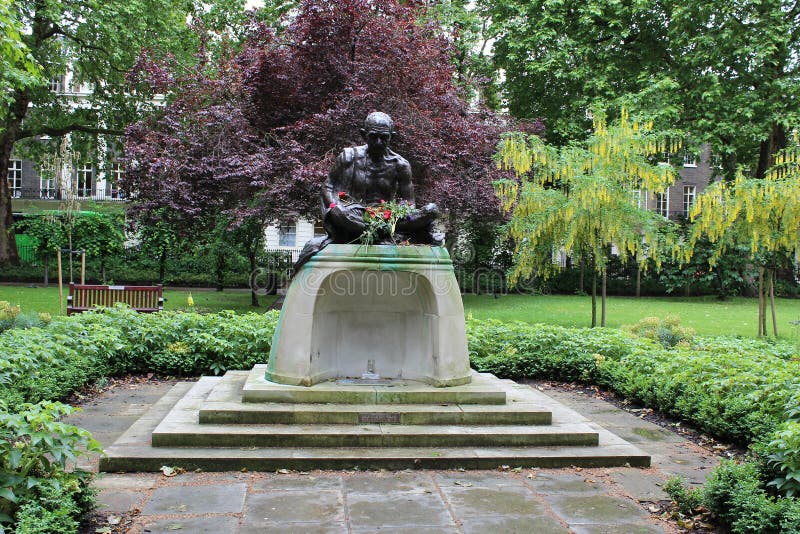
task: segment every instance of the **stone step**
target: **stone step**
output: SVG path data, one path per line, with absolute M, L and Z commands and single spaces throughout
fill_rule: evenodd
M 266 380 L 265 373 L 267 368 L 266 364 L 258 364 L 250 371 L 243 387 L 241 400 L 245 402 L 290 403 L 382 404 L 483 404 L 502 405 L 506 403 L 506 392 L 496 386 L 496 379 L 492 375 L 472 372 L 472 383 L 464 385 L 438 388 L 419 382 L 407 380 L 376 381 L 350 380 L 342 380 L 323 382 L 308 387 L 280 384 Z
M 298 425 L 264 424 L 253 425 L 237 424 L 199 424 L 199 412 L 222 395 L 216 387 L 221 380 L 206 376 L 196 383 L 176 404 L 152 432 L 152 447 L 328 447 L 473 447 L 496 446 L 589 446 L 598 444 L 598 433 L 580 422 L 561 422 L 547 426 L 473 425 L 430 425 L 368 424 L 354 425 L 342 424 L 328 425 L 320 424 Z
M 262 424 L 311 425 L 315 424 L 336 425 L 390 424 L 409 425 L 549 425 L 552 421 L 552 414 L 548 411 L 522 406 L 514 406 L 515 410 L 492 409 L 488 406 L 462 405 L 448 405 L 440 406 L 414 405 L 300 404 L 288 407 L 284 404 L 273 404 L 243 405 L 239 403 L 220 403 L 208 403 L 198 411 L 200 425 L 215 424 L 240 424 L 255 425 Z
M 598 444 L 598 434 L 583 425 L 562 425 L 556 428 L 549 426 L 474 426 L 398 425 L 394 424 L 364 425 L 200 425 L 188 426 L 167 424 L 154 430 L 151 443 L 155 447 L 213 447 L 376 447 L 446 447 L 547 446 L 592 446 Z
M 213 387 L 199 411 L 199 423 L 204 424 L 293 424 L 298 425 L 321 424 L 347 424 L 351 425 L 389 423 L 408 425 L 549 425 L 552 420 L 552 413 L 534 402 L 527 402 L 523 399 L 514 399 L 507 405 L 454 404 L 436 405 L 406 404 L 347 404 L 251 403 L 241 401 L 243 387 L 248 378 L 249 372 L 232 371 L 228 373 Z
M 600 447 L 570 447 L 418 448 L 210 448 L 161 447 L 114 445 L 106 450 L 108 455 L 100 458 L 100 472 L 158 472 L 164 465 L 180 467 L 187 470 L 220 471 L 275 471 L 279 469 L 306 471 L 317 469 L 496 469 L 502 466 L 556 468 L 573 467 L 650 467 L 650 457 L 639 449 L 628 444 L 613 445 L 605 444 L 601 441 Z
M 582 423 L 598 434 L 598 446 L 501 447 L 403 447 L 316 448 L 208 447 L 152 447 L 150 441 L 151 434 L 183 398 L 186 402 L 180 416 L 184 423 L 191 423 L 193 414 L 189 404 L 202 400 L 202 394 L 190 402 L 185 397 L 193 388 L 202 383 L 207 390 L 211 390 L 220 379 L 201 379 L 200 383 L 179 383 L 121 436 L 100 461 L 100 471 L 157 471 L 164 465 L 211 471 L 239 470 L 314 469 L 368 469 L 443 468 L 490 469 L 504 465 L 515 467 L 605 467 L 624 466 L 649 467 L 651 458 L 641 450 L 551 399 L 548 407 L 552 408 L 554 418 L 559 421 L 567 420 Z M 550 398 L 535 391 L 536 396 Z

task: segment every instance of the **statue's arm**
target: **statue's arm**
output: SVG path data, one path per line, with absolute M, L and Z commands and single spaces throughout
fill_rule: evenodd
M 327 208 L 332 203 L 336 203 L 338 199 L 338 193 L 337 188 L 344 168 L 343 153 L 337 156 L 325 182 L 322 191 L 322 195 L 323 205 Z
M 413 204 L 415 202 L 414 197 L 414 190 L 412 180 L 411 165 L 406 161 L 401 161 L 398 167 L 398 194 L 399 200 L 405 200 Z

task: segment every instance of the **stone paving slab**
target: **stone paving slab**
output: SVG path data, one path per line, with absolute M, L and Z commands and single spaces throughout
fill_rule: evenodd
M 638 499 L 656 499 L 661 496 L 660 484 L 678 467 L 699 483 L 717 460 L 709 453 L 671 433 L 662 440 L 658 427 L 599 400 L 558 392 L 558 400 L 594 420 L 599 428 L 608 424 L 624 435 L 641 435 L 640 447 L 653 455 L 653 467 L 646 469 L 619 467 L 614 468 L 512 469 L 484 471 L 437 470 L 368 472 L 346 471 L 311 471 L 307 473 L 191 472 L 172 477 L 152 473 L 134 474 L 101 473 L 93 484 L 107 496 L 120 491 L 117 502 L 123 507 L 127 499 L 135 515 L 131 533 L 159 532 L 278 533 L 359 533 L 363 532 L 456 533 L 516 532 L 525 533 L 678 533 L 676 527 L 647 512 L 648 503 Z M 129 391 L 120 388 L 105 395 L 101 403 L 83 407 L 82 424 L 92 432 L 103 428 L 108 418 L 125 412 Z M 437 525 L 419 526 L 417 520 L 391 526 L 369 516 L 371 504 L 379 510 L 391 508 L 399 497 L 403 498 L 408 516 L 419 512 Z M 225 487 L 231 488 L 214 513 L 191 502 L 193 495 L 210 496 Z M 288 509 L 282 519 L 264 513 L 264 507 L 248 506 L 249 502 L 269 503 L 268 496 L 283 499 Z M 502 498 L 502 508 L 492 509 L 492 494 Z M 316 496 L 323 492 L 330 507 L 321 506 Z M 598 519 L 601 513 L 584 513 L 590 507 L 601 510 L 605 517 Z M 487 511 L 477 515 L 467 504 Z M 161 394 L 167 389 L 162 383 L 156 387 Z M 634 433 L 633 428 L 645 428 L 647 432 Z M 306 521 L 288 521 L 299 516 Z

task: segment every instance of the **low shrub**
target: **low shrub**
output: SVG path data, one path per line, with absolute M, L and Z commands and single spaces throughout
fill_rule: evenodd
M 74 463 L 79 456 L 101 452 L 100 444 L 86 431 L 60 421 L 61 417 L 71 414 L 76 409 L 60 403 L 46 402 L 35 404 L 24 403 L 12 412 L 5 403 L 0 402 L 0 533 L 5 525 L 15 525 L 18 533 L 66 533 L 75 531 L 81 516 L 94 506 L 94 493 L 88 486 L 91 474 L 78 470 L 68 471 L 67 466 Z
M 767 488 L 790 494 L 799 478 L 797 423 L 788 424 L 800 411 L 800 362 L 795 345 L 733 338 L 677 338 L 676 321 L 660 321 L 653 335 L 638 337 L 624 331 L 609 329 L 583 329 L 468 319 L 467 330 L 471 363 L 476 369 L 507 378 L 533 378 L 583 382 L 603 385 L 625 396 L 683 420 L 720 439 L 742 444 L 760 442 L 762 461 L 754 469 L 726 466 L 703 495 L 703 502 L 733 529 L 746 529 L 761 521 L 781 526 L 796 524 L 800 515 L 794 499 L 770 497 Z M 267 358 L 279 313 L 237 315 L 231 312 L 203 315 L 195 313 L 169 312 L 142 315 L 122 307 L 53 320 L 48 326 L 35 326 L 26 330 L 11 329 L 0 335 L 0 400 L 5 399 L 9 406 L 61 398 L 84 385 L 105 376 L 152 371 L 169 375 L 194 375 L 249 368 Z M 57 509 L 37 515 L 59 521 L 66 515 Z M 684 498 L 691 507 L 698 496 L 687 493 Z M 3 453 L 2 461 L 9 462 L 10 449 Z M 670 329 L 670 337 L 659 333 L 662 328 Z
M 735 534 L 779 534 L 793 532 L 800 532 L 800 501 L 793 498 L 784 498 L 771 495 L 767 492 L 758 462 L 751 461 L 737 462 L 730 460 L 723 460 L 720 466 L 711 473 L 702 489 L 688 489 L 679 479 L 671 479 L 663 488 L 676 503 L 681 512 L 688 515 L 698 507 L 704 507 L 713 514 L 720 526 Z
M 203 315 L 194 313 L 166 312 L 155 314 L 140 314 L 121 306 L 111 310 L 84 313 L 73 317 L 56 319 L 46 328 L 35 327 L 25 331 L 11 330 L 0 337 L 0 382 L 8 386 L 0 390 L 0 398 L 12 404 L 62 398 L 85 385 L 102 377 L 145 372 L 156 372 L 167 375 L 192 376 L 211 373 L 218 374 L 229 369 L 246 369 L 265 360 L 269 352 L 278 312 L 242 314 L 227 312 Z
M 31 313 L 21 313 L 20 306 L 12 306 L 8 301 L 0 301 L 0 333 L 13 328 L 24 329 L 47 325 L 51 320 L 50 314 L 46 313 L 33 314 Z
M 680 318 L 675 315 L 669 315 L 662 320 L 656 317 L 648 317 L 644 318 L 634 325 L 630 326 L 624 326 L 622 329 L 639 337 L 642 337 L 656 341 L 666 348 L 671 348 L 681 343 L 685 346 L 689 345 L 693 339 L 695 334 L 694 330 L 688 327 L 684 327 L 680 325 Z
M 666 350 L 657 341 L 634 337 L 619 330 L 566 328 L 554 326 L 469 320 L 468 325 L 470 356 L 474 368 L 508 378 L 531 378 L 589 382 L 605 386 L 629 398 L 691 423 L 696 427 L 721 439 L 745 445 L 771 432 L 784 420 L 783 411 L 791 393 L 800 385 L 800 364 L 791 345 L 751 340 L 739 344 L 738 340 L 727 338 L 697 340 L 693 347 L 679 346 Z

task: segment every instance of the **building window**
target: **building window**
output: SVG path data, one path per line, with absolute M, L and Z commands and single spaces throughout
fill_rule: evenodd
M 45 168 L 45 166 L 40 166 L 40 198 L 45 199 L 58 199 L 58 193 L 56 179 L 49 173 L 53 172 Z
M 22 160 L 11 159 L 9 162 L 9 166 L 7 172 L 8 185 L 10 192 L 12 198 L 21 198 L 22 192 Z
M 76 184 L 75 195 L 78 197 L 91 197 L 93 192 L 94 170 L 91 163 L 86 163 L 79 166 L 76 175 Z
M 65 75 L 61 75 L 50 78 L 50 91 L 54 93 L 60 94 L 65 92 Z
M 683 157 L 683 167 L 697 167 L 697 155 L 689 152 L 690 151 L 685 151 Z
M 107 187 L 108 198 L 113 199 L 122 199 L 125 197 L 119 187 L 120 180 L 123 173 L 123 168 L 121 163 L 116 162 L 111 164 L 110 164 L 108 172 Z
M 641 189 L 631 189 L 631 203 L 638 209 L 646 209 L 646 197 Z
M 656 208 L 656 212 L 660 215 L 664 217 L 668 217 L 669 211 L 669 189 L 665 193 L 655 193 Z
M 279 246 L 286 247 L 294 247 L 296 244 L 296 224 L 293 220 L 289 222 L 283 223 L 279 226 Z
M 696 186 L 692 185 L 684 185 L 683 190 L 683 211 L 684 217 L 688 218 L 694 203 L 696 194 Z

